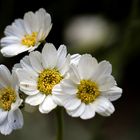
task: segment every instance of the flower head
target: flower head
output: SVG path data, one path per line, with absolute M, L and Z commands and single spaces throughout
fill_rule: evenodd
M 17 78 L 14 71 L 11 76 L 10 72 L 4 65 L 0 65 L 0 132 L 5 135 L 9 134 L 13 131 L 12 130 L 21 128 L 23 125 L 23 117 L 21 112 L 19 108 L 20 104 L 21 106 L 22 100 L 19 96 L 18 93 L 18 85 Z
M 110 102 L 117 99 L 121 96 L 122 90 L 121 88 L 117 87 L 116 82 L 111 74 L 112 70 L 111 64 L 110 63 L 106 61 L 101 61 L 99 64 L 96 59 L 90 55 L 86 54 L 82 55 L 77 65 L 71 64 L 71 66 L 69 72 L 69 77 L 63 81 L 62 88 L 63 97 L 58 94 L 54 94 L 54 96 L 63 102 L 63 105 L 67 111 L 69 115 L 70 115 L 74 117 L 79 117 L 83 119 L 89 119 L 95 116 L 95 112 L 103 116 L 107 116 L 111 115 L 114 111 L 115 110 L 113 104 Z
M 26 51 L 32 51 L 37 48 L 42 41 L 45 40 L 45 39 L 50 31 L 52 26 L 51 19 L 50 15 L 42 8 L 40 9 L 34 13 L 32 12 L 26 12 L 23 19 L 16 19 L 12 24 L 12 25 L 7 26 L 4 32 L 6 36 L 1 39 L 1 45 L 3 48 L 2 47 L 1 52 L 4 56 L 9 57 L 11 57 L 19 54 Z
M 67 51 L 65 46 L 61 45 L 57 51 L 53 44 L 49 43 L 46 43 L 41 53 L 37 51 L 33 52 L 30 53 L 29 56 L 25 56 L 20 62 L 20 66 L 18 66 L 22 68 L 17 68 L 17 73 L 19 78 L 20 86 L 20 90 L 24 92 L 25 94 L 30 95 L 26 98 L 25 102 L 31 105 L 31 106 L 35 106 L 39 105 L 39 111 L 42 113 L 48 113 L 57 106 L 55 99 L 53 97 L 54 92 L 56 93 L 61 92 L 61 83 L 67 76 L 67 72 L 69 68 L 70 60 L 70 55 L 67 55 Z

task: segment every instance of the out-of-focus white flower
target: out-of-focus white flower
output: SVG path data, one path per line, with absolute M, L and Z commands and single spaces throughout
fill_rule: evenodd
M 42 41 L 46 38 L 52 27 L 51 19 L 50 14 L 49 14 L 45 11 L 46 10 L 42 8 L 40 9 L 34 13 L 32 12 L 26 12 L 23 19 L 16 19 L 12 24 L 12 25 L 7 26 L 4 32 L 6 36 L 1 39 L 1 45 L 2 47 L 1 52 L 4 56 L 9 57 L 11 57 L 19 54 L 25 51 L 32 51 L 37 48 Z
M 62 45 L 61 45 L 57 51 L 54 45 L 50 43 L 46 43 L 41 53 L 37 51 L 33 52 L 30 53 L 29 56 L 25 56 L 20 62 L 20 66 L 19 64 L 15 65 L 15 69 L 16 69 L 20 84 L 20 90 L 24 92 L 25 94 L 30 95 L 24 101 L 32 106 L 36 106 L 39 105 L 39 111 L 42 113 L 48 113 L 55 108 L 56 108 L 57 104 L 56 103 L 55 98 L 53 98 L 53 94 L 56 93 L 56 95 L 59 91 L 61 94 L 61 81 L 63 81 L 67 75 L 67 72 L 69 68 L 70 60 L 70 55 L 67 55 L 67 51 L 66 46 Z
M 23 117 L 21 112 L 19 108 L 22 102 L 22 98 L 21 100 L 18 93 L 18 81 L 15 72 L 11 73 L 13 74 L 11 75 L 9 70 L 8 70 L 6 66 L 2 65 L 0 65 L 0 133 L 7 135 L 11 133 L 12 131 L 13 130 L 21 128 L 23 125 Z
M 71 49 L 80 50 L 92 50 L 102 46 L 106 46 L 114 40 L 115 32 L 113 25 L 109 24 L 106 20 L 102 18 L 97 16 L 93 16 L 87 15 L 88 16 L 84 16 L 78 17 L 72 20 L 65 29 L 64 34 L 64 38 L 69 45 L 70 43 Z
M 116 100 L 120 97 L 122 93 L 122 89 L 118 87 L 117 88 L 116 82 L 111 74 L 112 70 L 111 64 L 110 63 L 106 61 L 101 61 L 99 64 L 96 59 L 90 55 L 86 54 L 82 55 L 77 65 L 71 64 L 71 67 L 69 71 L 69 78 L 64 80 L 61 86 L 62 86 L 62 93 L 64 94 L 56 93 L 58 94 L 53 94 L 62 101 L 64 106 L 70 116 L 75 117 L 79 117 L 83 119 L 89 119 L 95 116 L 95 112 L 103 116 L 110 116 L 114 111 L 115 110 L 113 104 L 110 102 Z

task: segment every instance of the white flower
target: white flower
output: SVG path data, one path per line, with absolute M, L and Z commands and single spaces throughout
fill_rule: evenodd
M 52 26 L 50 14 L 49 14 L 45 11 L 46 10 L 42 8 L 40 9 L 34 13 L 32 12 L 26 12 L 23 19 L 16 19 L 12 24 L 12 25 L 7 26 L 4 32 L 6 36 L 7 37 L 2 38 L 1 41 L 1 45 L 3 48 L 2 47 L 1 52 L 4 56 L 9 57 L 11 57 L 19 54 L 26 51 L 32 51 L 37 48 L 42 41 L 45 40 L 45 39 L 50 31 Z
M 82 16 L 76 17 L 70 21 L 70 22 L 66 28 L 64 34 L 64 35 L 66 42 L 70 44 L 71 48 L 71 49 L 80 51 L 82 50 L 87 52 L 88 51 L 94 50 L 99 48 L 103 46 L 107 46 L 111 44 L 114 40 L 116 36 L 116 33 L 115 28 L 112 24 L 108 22 L 103 18 L 99 16 L 89 15 L 84 15 L 86 16 Z
M 56 93 L 61 92 L 61 81 L 63 81 L 67 75 L 67 72 L 69 68 L 70 60 L 70 55 L 67 55 L 67 51 L 65 46 L 61 45 L 57 51 L 53 44 L 49 43 L 46 43 L 41 53 L 37 51 L 33 52 L 30 53 L 29 56 L 25 56 L 20 62 L 20 66 L 18 63 L 15 68 L 16 69 L 20 84 L 20 90 L 24 92 L 25 94 L 30 95 L 24 101 L 32 106 L 36 106 L 39 105 L 39 111 L 42 113 L 48 113 L 52 110 L 57 106 L 55 99 L 53 98 L 53 94 Z
M 12 130 L 21 128 L 23 125 L 23 117 L 21 112 L 19 108 L 22 102 L 22 98 L 21 100 L 18 94 L 18 85 L 17 78 L 14 71 L 11 76 L 10 71 L 9 71 L 6 66 L 2 65 L 0 65 L 0 133 L 7 135 L 11 133 L 12 131 Z
M 114 111 L 114 107 L 111 102 L 117 99 L 121 96 L 122 90 L 121 88 L 117 87 L 116 83 L 112 75 L 111 76 L 112 68 L 110 63 L 106 61 L 101 61 L 99 64 L 96 59 L 90 55 L 86 54 L 82 55 L 79 61 L 78 65 L 71 64 L 71 66 L 69 72 L 69 78 L 64 80 L 62 84 L 61 83 L 63 96 L 57 93 L 56 95 L 54 92 L 54 96 L 63 102 L 63 105 L 67 111 L 70 116 L 75 117 L 79 117 L 83 119 L 89 119 L 95 116 L 95 112 L 103 116 L 107 116 L 111 115 Z

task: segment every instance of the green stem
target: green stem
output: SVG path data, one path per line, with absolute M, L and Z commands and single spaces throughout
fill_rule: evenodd
M 56 111 L 57 121 L 57 140 L 63 140 L 63 117 L 62 114 L 63 116 L 62 112 L 63 114 L 62 110 L 63 112 L 62 108 L 58 107 Z

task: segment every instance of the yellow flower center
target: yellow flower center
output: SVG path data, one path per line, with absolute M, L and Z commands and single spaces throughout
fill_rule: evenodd
M 21 42 L 23 43 L 21 44 L 28 46 L 28 47 L 33 46 L 36 44 L 37 32 L 32 32 L 31 36 L 30 34 L 24 35 L 24 37 Z
M 82 80 L 81 79 L 80 84 L 78 87 L 77 97 L 80 99 L 82 99 L 80 100 L 86 104 L 88 104 L 94 101 L 97 97 L 98 95 L 99 97 L 100 93 L 98 87 L 96 83 L 90 80 Z
M 39 91 L 40 91 L 44 94 L 48 95 L 51 94 L 53 87 L 60 82 L 63 78 L 58 70 L 54 69 L 45 69 L 45 70 L 41 72 L 38 78 L 38 83 L 37 87 Z
M 12 88 L 8 87 L 6 88 L 4 88 L 0 89 L 0 108 L 4 109 L 5 111 L 9 111 L 11 108 L 11 104 L 15 102 L 16 100 L 16 94 L 14 90 Z

